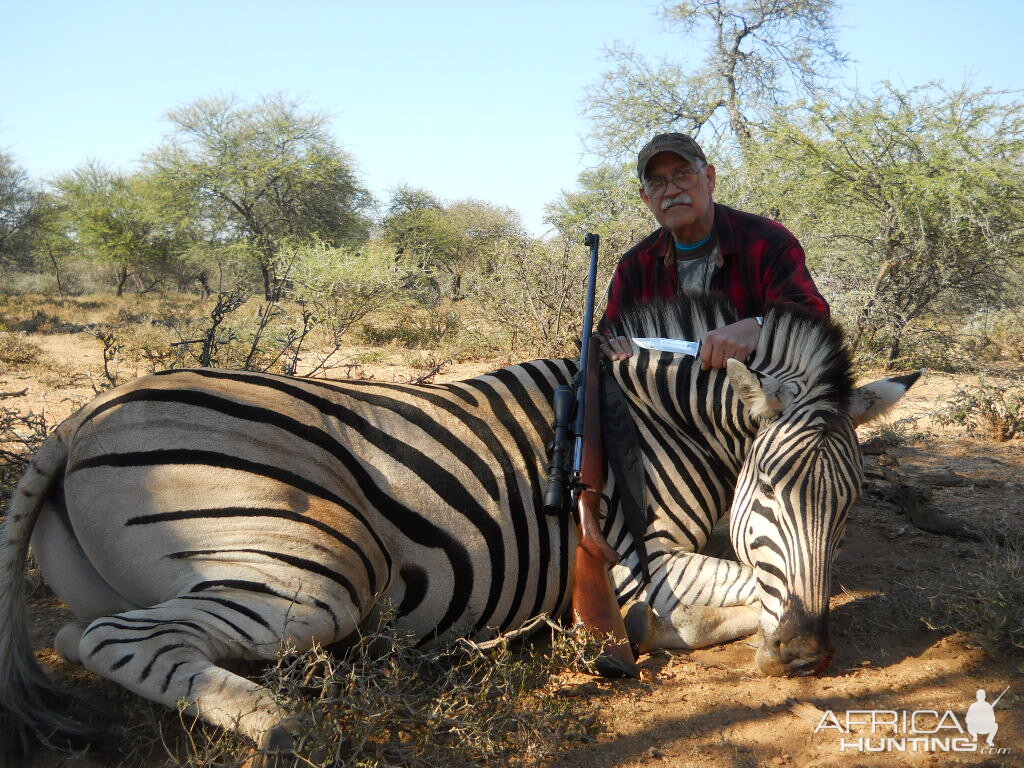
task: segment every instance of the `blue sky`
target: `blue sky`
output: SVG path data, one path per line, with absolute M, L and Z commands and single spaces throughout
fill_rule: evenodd
M 383 201 L 398 183 L 422 187 L 447 200 L 476 198 L 517 209 L 530 229 L 540 235 L 544 205 L 575 185 L 576 177 L 594 161 L 583 154 L 582 137 L 587 128 L 579 113 L 585 89 L 608 67 L 602 51 L 617 39 L 659 58 L 687 61 L 686 42 L 664 30 L 648 0 L 417 0 L 368 1 L 108 0 L 0 0 L 4 32 L 0 55 L 0 146 L 34 177 L 42 178 L 72 169 L 88 159 L 128 170 L 167 133 L 166 111 L 200 97 L 235 94 L 245 101 L 282 91 L 329 115 L 336 139 L 355 159 L 365 184 Z M 844 81 L 866 87 L 886 77 L 905 87 L 932 80 L 1008 89 L 1024 87 L 1024 58 L 1019 37 L 1024 27 L 1022 0 L 887 0 L 850 0 L 840 6 L 840 47 L 855 60 L 844 72 Z

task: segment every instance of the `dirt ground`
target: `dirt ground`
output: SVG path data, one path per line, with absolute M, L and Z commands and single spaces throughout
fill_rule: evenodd
M 940 428 L 930 418 L 958 386 L 969 385 L 973 377 L 928 372 L 887 420 L 907 437 L 902 444 L 866 458 L 869 478 L 864 495 L 852 514 L 844 547 L 835 569 L 831 627 L 836 653 L 831 669 L 816 678 L 767 679 L 756 673 L 752 639 L 694 652 L 661 653 L 641 658 L 642 681 L 612 682 L 568 675 L 559 695 L 584 697 L 599 715 L 601 732 L 567 748 L 550 763 L 558 768 L 595 768 L 650 765 L 749 768 L 760 766 L 1024 766 L 1024 668 L 1017 662 L 993 660 L 963 636 L 926 629 L 920 619 L 925 594 L 941 594 L 943 585 L 984 553 L 983 543 L 922 531 L 894 488 L 923 488 L 929 513 L 963 521 L 976 530 L 988 529 L 997 521 L 1008 528 L 1024 528 L 1024 439 L 1000 443 L 966 437 L 960 428 Z M 97 367 L 98 352 L 77 335 L 32 337 L 65 372 L 46 376 L 34 371 L 0 371 L 0 390 L 6 407 L 49 412 L 53 424 L 92 393 L 88 381 L 67 372 Z M 63 619 L 60 606 L 38 589 L 33 607 L 38 654 L 57 676 L 90 686 L 98 685 L 60 662 L 48 644 Z M 984 741 L 955 741 L 977 689 L 984 689 L 989 703 L 1002 693 L 994 712 L 999 727 L 993 749 L 986 752 Z M 913 751 L 921 742 L 881 742 L 884 737 L 932 735 L 971 751 Z M 385 380 L 408 380 L 416 371 L 391 368 L 363 368 L 361 373 Z M 97 766 L 94 762 L 49 756 L 37 766 Z M 446 369 L 436 380 L 460 378 L 485 369 L 477 365 Z M 883 723 L 906 717 L 910 722 L 897 733 Z M 862 441 L 879 432 L 877 424 L 862 427 Z M 873 734 L 867 721 L 873 710 L 879 726 Z M 853 710 L 851 731 L 841 732 Z M 911 721 L 918 725 L 916 734 L 906 733 Z

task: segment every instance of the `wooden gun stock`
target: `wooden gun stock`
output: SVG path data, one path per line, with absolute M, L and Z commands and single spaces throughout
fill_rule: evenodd
M 612 636 L 605 643 L 596 665 L 602 675 L 610 677 L 640 677 L 627 637 L 621 612 L 610 582 L 609 568 L 619 560 L 619 554 L 608 545 L 598 523 L 601 495 L 604 483 L 605 458 L 601 438 L 598 390 L 599 384 L 600 342 L 597 336 L 591 338 L 586 375 L 587 401 L 584 414 L 583 458 L 580 475 L 581 490 L 578 501 L 579 541 L 575 555 L 573 594 L 573 609 L 576 619 L 590 628 L 601 638 Z

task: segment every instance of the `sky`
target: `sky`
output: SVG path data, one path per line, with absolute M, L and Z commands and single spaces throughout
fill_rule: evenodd
M 579 173 L 595 163 L 582 144 L 588 127 L 581 114 L 585 92 L 610 66 L 604 52 L 615 42 L 629 44 L 653 59 L 695 63 L 695 46 L 662 25 L 650 0 L 393 0 L 383 2 L 344 0 L 0 0 L 0 147 L 34 178 L 43 180 L 92 160 L 127 172 L 168 133 L 167 111 L 202 97 L 235 95 L 245 103 L 276 92 L 300 99 L 308 110 L 327 113 L 336 142 L 353 156 L 363 183 L 384 203 L 398 184 L 424 188 L 446 201 L 474 198 L 515 209 L 533 234 L 544 234 L 544 206 L 575 185 Z M 854 60 L 842 70 L 843 82 L 865 88 L 885 78 L 909 87 L 930 81 L 1007 89 L 1024 88 L 1024 55 L 1019 37 L 1024 27 L 1024 0 L 849 0 L 839 3 L 839 47 Z

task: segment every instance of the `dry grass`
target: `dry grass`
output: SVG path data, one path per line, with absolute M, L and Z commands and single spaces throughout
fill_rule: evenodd
M 435 650 L 418 649 L 410 638 L 389 621 L 343 650 L 315 648 L 300 654 L 283 653 L 259 678 L 281 702 L 296 714 L 301 723 L 294 755 L 279 761 L 284 765 L 340 768 L 347 766 L 421 768 L 487 766 L 538 766 L 567 744 L 593 740 L 599 728 L 597 709 L 585 698 L 566 688 L 560 672 L 588 669 L 600 645 L 582 629 L 553 629 L 550 644 L 526 646 L 502 638 L 483 647 L 462 640 Z M 256 754 L 250 741 L 201 723 L 181 710 L 176 723 L 155 706 L 147 705 L 142 708 L 147 723 L 125 724 L 123 738 L 115 736 L 116 743 L 137 745 L 136 750 L 111 761 L 119 766 L 158 765 L 151 750 L 153 739 L 142 732 L 159 733 L 168 764 L 196 768 L 234 768 L 250 764 Z
M 43 353 L 39 346 L 20 333 L 4 332 L 0 331 L 0 364 L 11 369 L 17 369 L 37 363 L 42 359 Z
M 952 564 L 939 592 L 930 592 L 925 621 L 929 627 L 947 632 L 964 632 L 975 640 L 987 653 L 996 658 L 1024 657 L 1024 535 L 1018 530 L 999 527 L 982 540 L 978 554 L 965 564 Z

